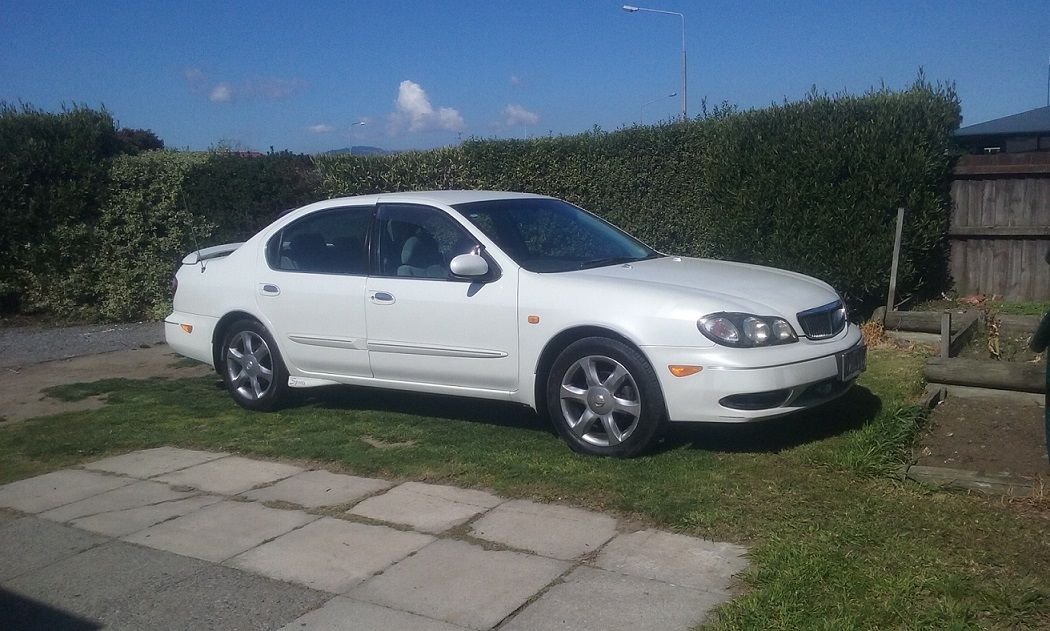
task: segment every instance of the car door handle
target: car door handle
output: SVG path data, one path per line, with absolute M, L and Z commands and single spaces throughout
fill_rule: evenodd
M 278 286 L 274 284 L 265 283 L 260 285 L 259 290 L 262 295 L 269 296 L 277 296 L 280 294 L 280 290 Z
M 391 293 L 383 291 L 372 292 L 370 297 L 372 302 L 376 304 L 392 304 L 395 302 L 395 298 Z

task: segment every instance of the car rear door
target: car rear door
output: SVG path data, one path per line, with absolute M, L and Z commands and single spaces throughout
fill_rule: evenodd
M 367 240 L 374 214 L 374 206 L 355 206 L 317 211 L 289 224 L 270 238 L 262 261 L 255 290 L 257 303 L 275 337 L 287 365 L 305 373 L 324 375 L 371 376 L 366 341 L 365 289 L 368 266 Z

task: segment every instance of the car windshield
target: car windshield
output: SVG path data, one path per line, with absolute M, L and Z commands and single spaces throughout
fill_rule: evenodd
M 478 228 L 522 267 L 532 272 L 562 272 L 631 262 L 659 257 L 660 254 L 619 229 L 580 208 L 556 199 L 532 198 L 518 198 L 467 203 L 455 205 L 455 209 Z

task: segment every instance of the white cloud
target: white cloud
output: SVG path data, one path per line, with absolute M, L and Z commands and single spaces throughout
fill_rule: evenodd
M 183 70 L 183 76 L 191 92 L 203 94 L 207 94 L 209 100 L 215 103 L 229 103 L 243 99 L 277 100 L 287 98 L 303 90 L 307 85 L 304 79 L 271 77 L 255 78 L 236 83 L 229 81 L 212 82 L 202 68 L 190 67 Z
M 200 68 L 190 67 L 183 70 L 183 76 L 192 92 L 203 92 L 207 87 L 207 78 L 205 73 Z
M 288 79 L 275 77 L 247 80 L 241 90 L 246 96 L 257 97 L 272 100 L 277 100 L 289 97 L 303 89 L 307 85 L 305 81 L 299 78 Z
M 465 123 L 458 110 L 447 107 L 441 107 L 435 110 L 426 92 L 420 85 L 406 79 L 400 83 L 397 99 L 395 101 L 395 111 L 389 115 L 390 131 L 393 135 L 406 128 L 410 132 L 449 131 L 457 132 L 465 129 Z
M 209 100 L 218 103 L 228 103 L 234 100 L 234 89 L 228 82 L 220 82 L 213 87 L 209 95 Z
M 311 133 L 320 134 L 330 133 L 336 130 L 333 126 L 326 124 L 318 124 L 307 127 L 307 131 Z
M 508 104 L 503 111 L 505 115 L 505 123 L 508 127 L 524 125 L 536 125 L 540 119 L 538 115 L 530 111 L 519 105 L 513 104 Z

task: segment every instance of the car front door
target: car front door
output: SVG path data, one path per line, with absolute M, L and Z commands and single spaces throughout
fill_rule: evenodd
M 372 372 L 376 378 L 398 382 L 434 384 L 486 390 L 509 391 L 516 390 L 518 374 L 516 312 L 517 277 L 513 274 L 501 275 L 490 260 L 490 276 L 483 280 L 456 279 L 450 274 L 449 263 L 456 255 L 481 250 L 471 233 L 442 210 L 426 206 L 406 204 L 379 205 L 372 241 L 374 245 L 373 272 L 367 281 L 365 310 L 367 315 L 368 348 Z
M 374 206 L 360 206 L 317 211 L 290 224 L 272 236 L 268 243 L 255 290 L 257 303 L 266 318 L 287 364 L 303 372 L 319 375 L 371 376 L 366 341 L 365 291 L 368 262 L 366 241 L 373 218 Z

